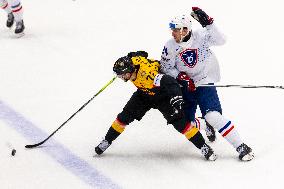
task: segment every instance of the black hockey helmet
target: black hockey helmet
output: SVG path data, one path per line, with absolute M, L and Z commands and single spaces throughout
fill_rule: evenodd
M 121 75 L 127 73 L 133 73 L 135 69 L 132 61 L 130 57 L 129 56 L 125 56 L 120 58 L 115 62 L 115 63 L 113 67 L 113 71 L 118 75 Z
M 147 58 L 148 57 L 148 53 L 144 51 L 137 51 L 135 52 L 129 52 L 127 56 L 131 57 L 130 58 L 138 56 L 141 56 Z

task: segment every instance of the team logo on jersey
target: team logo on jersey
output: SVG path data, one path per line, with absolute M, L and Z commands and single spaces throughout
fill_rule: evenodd
M 198 56 L 197 51 L 197 49 L 186 49 L 179 54 L 181 59 L 185 64 L 186 65 L 190 67 L 191 68 L 192 68 L 196 65 Z

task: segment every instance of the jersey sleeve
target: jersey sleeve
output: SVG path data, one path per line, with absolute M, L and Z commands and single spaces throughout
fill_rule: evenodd
M 222 45 L 226 42 L 226 38 L 224 34 L 220 32 L 214 23 L 213 24 L 206 26 L 205 36 L 205 40 L 207 41 L 209 47 L 212 46 L 217 46 Z
M 161 65 L 161 72 L 165 74 L 169 75 L 175 78 L 178 76 L 179 72 L 177 68 L 176 67 L 175 62 L 175 58 L 176 58 L 173 52 L 173 50 L 171 46 L 168 41 L 164 47 L 161 57 L 160 63 Z

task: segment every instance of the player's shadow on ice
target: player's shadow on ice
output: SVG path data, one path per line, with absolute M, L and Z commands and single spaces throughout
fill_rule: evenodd
M 97 158 L 112 159 L 120 159 L 126 161 L 135 161 L 135 160 L 139 161 L 139 160 L 143 161 L 147 160 L 154 161 L 160 161 L 175 162 L 178 160 L 186 160 L 190 159 L 195 160 L 204 160 L 204 157 L 200 154 L 197 153 L 199 152 L 182 152 L 176 153 L 178 152 L 173 152 L 145 151 L 147 152 L 134 153 L 128 152 L 130 153 L 120 152 L 122 153 L 107 152 L 99 156 L 94 156 Z
M 175 153 L 165 152 L 158 152 L 148 151 L 150 152 L 136 153 L 121 153 L 107 152 L 99 156 L 95 154 L 94 158 L 99 158 L 106 159 L 110 160 L 110 159 L 122 161 L 137 162 L 141 161 L 142 162 L 148 161 L 161 162 L 175 163 L 179 161 L 201 161 L 210 162 L 212 161 L 207 161 L 203 156 L 203 155 L 198 153 L 198 152 Z M 216 161 L 214 162 L 232 162 L 230 161 L 237 162 L 241 162 L 238 158 L 238 154 L 224 154 L 216 153 L 218 157 Z

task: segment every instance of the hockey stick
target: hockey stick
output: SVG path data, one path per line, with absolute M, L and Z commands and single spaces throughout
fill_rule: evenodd
M 219 85 L 207 84 L 203 84 L 199 86 L 208 87 L 212 87 L 210 86 L 215 87 L 232 87 L 247 88 L 271 88 L 280 89 L 284 89 L 284 86 L 279 86 L 263 85 Z
M 111 80 L 103 87 L 90 99 L 84 104 L 73 114 L 63 123 L 51 134 L 44 140 L 38 143 L 30 145 L 26 145 L 25 148 L 33 148 L 43 144 L 44 143 L 50 138 L 61 128 L 70 120 L 80 111 L 88 104 L 97 96 L 106 88 L 117 78 L 115 77 L 113 77 L 112 80 Z

